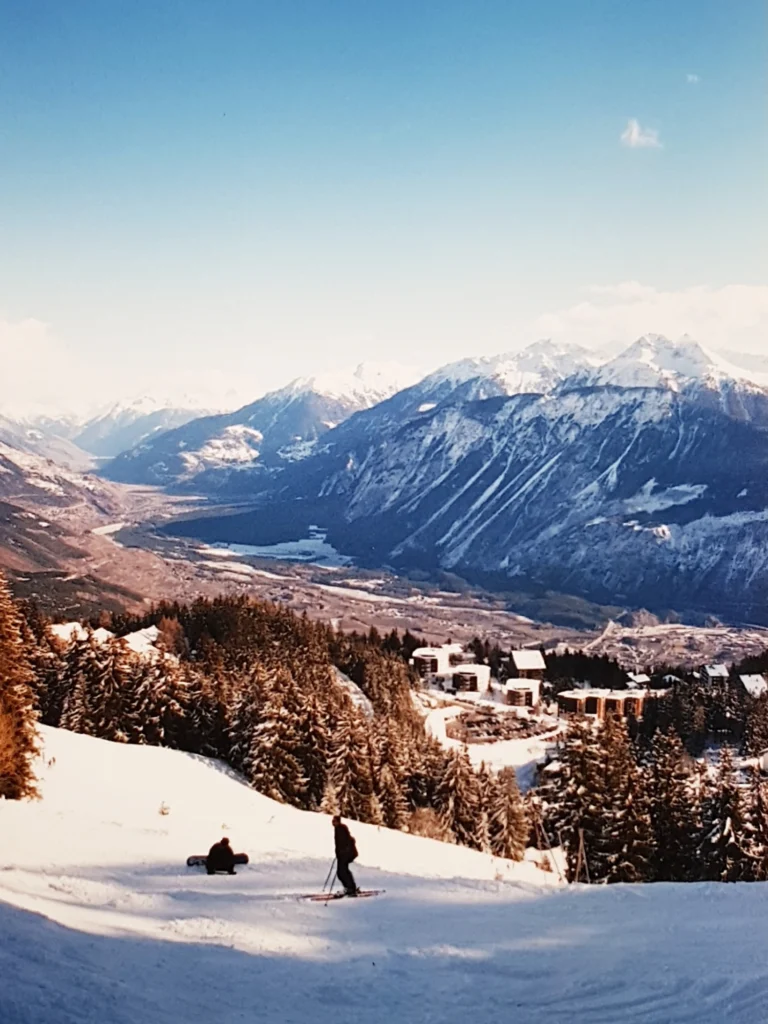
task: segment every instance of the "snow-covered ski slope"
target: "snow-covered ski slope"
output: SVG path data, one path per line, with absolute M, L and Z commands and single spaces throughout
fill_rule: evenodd
M 329 819 L 278 805 L 249 790 L 221 766 L 189 755 L 154 748 L 128 747 L 45 729 L 41 802 L 21 804 L 0 802 L 0 1017 L 3 1024 L 137 1024 L 232 1024 L 243 1021 L 332 1024 L 536 1022 L 580 1024 L 632 1022 L 748 1022 L 765 1021 L 768 1011 L 768 889 L 759 885 L 564 887 L 531 864 L 514 866 L 462 849 L 354 823 L 361 858 L 354 869 L 361 886 L 387 889 L 385 896 L 363 901 L 341 900 L 326 906 L 296 900 L 295 894 L 320 889 L 332 856 Z M 206 875 L 183 866 L 187 854 L 205 849 L 224 832 L 252 861 L 234 877 Z

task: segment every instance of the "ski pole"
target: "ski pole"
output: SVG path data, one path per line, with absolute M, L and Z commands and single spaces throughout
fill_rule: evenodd
M 334 875 L 334 882 L 335 880 L 335 876 L 336 858 L 333 860 L 327 876 L 323 885 L 322 891 L 324 892 L 333 871 Z M 333 882 L 330 884 L 333 885 Z

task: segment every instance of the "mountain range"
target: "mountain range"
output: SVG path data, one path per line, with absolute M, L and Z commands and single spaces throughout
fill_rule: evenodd
M 246 474 L 252 495 L 262 502 L 259 512 L 182 524 L 175 529 L 208 539 L 258 542 L 259 522 L 276 519 L 294 531 L 309 523 L 322 523 L 336 547 L 366 564 L 443 569 L 492 581 L 497 588 L 525 583 L 583 595 L 595 600 L 764 621 L 768 584 L 768 379 L 753 371 L 744 372 L 687 337 L 676 342 L 650 334 L 602 365 L 582 350 L 542 342 L 513 357 L 464 361 L 443 369 L 329 430 L 299 461 L 285 462 L 278 473 Z
M 106 451 L 136 436 L 141 440 L 108 463 L 101 472 L 112 480 L 253 501 L 257 511 L 174 523 L 169 529 L 208 540 L 260 543 L 300 539 L 310 524 L 322 525 L 335 547 L 366 565 L 443 570 L 484 581 L 496 589 L 549 588 L 603 602 L 764 622 L 768 571 L 768 368 L 754 357 L 715 355 L 687 336 L 675 341 L 650 334 L 609 358 L 576 346 L 539 342 L 518 353 L 460 360 L 419 379 L 397 368 L 363 364 L 351 372 L 302 378 L 233 412 L 199 416 L 160 404 L 132 403 L 85 423 L 20 423 L 0 419 L 0 497 L 4 480 L 33 494 L 76 485 L 42 460 L 48 458 L 81 470 L 79 442 Z
M 171 485 L 196 490 L 233 494 L 252 491 L 254 479 L 308 457 L 318 439 L 357 412 L 373 407 L 413 380 L 414 372 L 402 367 L 383 364 L 361 364 L 353 371 L 298 379 L 231 413 L 203 417 L 158 435 L 149 437 L 111 462 L 103 471 L 111 480 L 128 483 Z

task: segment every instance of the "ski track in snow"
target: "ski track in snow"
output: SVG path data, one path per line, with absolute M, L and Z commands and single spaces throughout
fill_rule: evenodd
M 329 819 L 275 804 L 244 786 L 222 765 L 176 752 L 118 745 L 46 729 L 43 762 L 43 801 L 21 804 L 0 801 L 0 1020 L 5 1024 L 196 1024 L 248 1022 L 338 1024 L 456 1024 L 516 1021 L 525 1024 L 711 1024 L 751 1024 L 764 1019 L 768 999 L 768 888 L 758 885 L 563 886 L 531 864 L 513 865 L 468 850 L 353 823 L 361 855 L 354 869 L 360 885 L 386 888 L 386 895 L 365 901 L 342 900 L 327 906 L 298 901 L 295 894 L 319 890 L 332 857 Z M 201 852 L 225 831 L 252 859 L 235 877 L 206 875 L 182 866 L 187 853 Z

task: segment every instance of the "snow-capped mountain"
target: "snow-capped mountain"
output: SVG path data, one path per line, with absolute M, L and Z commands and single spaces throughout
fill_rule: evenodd
M 303 458 L 309 453 L 317 439 L 356 412 L 372 407 L 397 391 L 415 375 L 412 370 L 390 364 L 362 364 L 352 371 L 299 378 L 232 413 L 193 419 L 180 427 L 146 439 L 111 462 L 105 469 L 105 475 L 115 480 L 134 483 L 186 484 L 205 490 L 231 488 L 236 491 L 253 485 L 242 470 L 254 470 L 259 474 Z
M 600 355 L 577 345 L 558 343 L 545 339 L 534 343 L 520 351 L 496 356 L 467 359 L 442 367 L 424 379 L 418 386 L 426 392 L 435 390 L 446 384 L 453 388 L 472 380 L 482 383 L 486 390 L 495 388 L 497 394 L 547 393 L 572 376 L 600 364 Z
M 596 385 L 610 385 L 627 388 L 640 387 L 657 387 L 680 391 L 692 386 L 705 387 L 715 390 L 736 385 L 746 389 L 768 387 L 768 374 L 735 365 L 722 356 L 708 351 L 688 335 L 675 342 L 660 335 L 649 334 L 641 338 L 620 354 L 597 368 L 584 381 Z
M 203 409 L 192 401 L 179 405 L 148 396 L 125 402 L 117 402 L 101 410 L 81 424 L 72 436 L 73 441 L 84 450 L 101 457 L 114 457 L 124 451 L 144 442 L 152 436 L 181 426 L 211 411 Z
M 519 579 L 601 600 L 665 609 L 714 611 L 733 618 L 766 620 L 768 584 L 768 393 L 752 381 L 733 377 L 722 359 L 715 362 L 689 338 L 674 344 L 659 337 L 643 339 L 602 368 L 583 368 L 546 390 L 506 395 L 498 373 L 472 378 L 473 366 L 443 371 L 331 430 L 300 467 L 288 468 L 262 497 L 280 508 L 299 502 L 311 522 L 323 523 L 335 548 L 371 563 L 451 568 L 460 573 Z
M 23 453 L 49 460 L 61 466 L 74 471 L 86 471 L 91 467 L 92 458 L 70 439 L 52 429 L 39 426 L 35 422 L 11 419 L 0 415 L 0 441 Z

